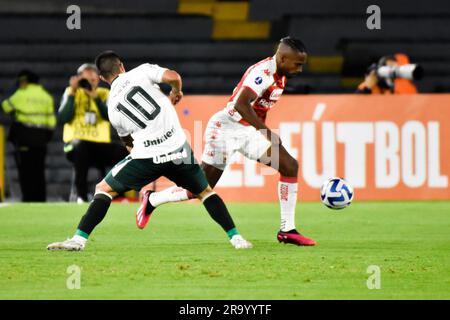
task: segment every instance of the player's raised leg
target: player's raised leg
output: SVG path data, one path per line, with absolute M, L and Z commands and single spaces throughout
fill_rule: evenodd
M 297 200 L 298 186 L 297 178 L 299 166 L 297 160 L 292 157 L 282 145 L 275 143 L 270 146 L 266 153 L 259 161 L 268 165 L 277 170 L 280 174 L 278 185 L 278 196 L 280 205 L 281 223 L 280 230 L 277 235 L 278 242 L 289 243 L 305 246 L 312 246 L 316 244 L 315 241 L 302 235 L 296 230 L 295 221 L 295 213 Z
M 173 186 L 158 192 L 145 191 L 137 216 L 137 226 L 142 229 L 146 226 L 151 214 L 156 207 L 165 203 L 182 201 L 190 199 L 199 198 L 202 202 L 213 220 L 219 224 L 227 234 L 233 246 L 238 249 L 252 247 L 251 243 L 245 240 L 239 233 L 233 222 L 232 218 L 223 202 L 221 198 L 215 194 L 212 190 L 222 175 L 223 170 L 203 162 L 201 166 L 204 172 L 209 185 L 205 190 L 196 195 L 184 188 L 177 186 Z
M 196 198 L 191 192 L 185 189 L 175 185 L 157 192 L 147 192 L 143 195 L 148 198 L 148 202 L 143 199 L 143 205 L 140 207 L 147 207 L 147 203 L 151 204 L 147 209 L 147 213 L 149 213 L 155 208 L 163 204 L 173 202 L 178 202 Z M 213 189 L 223 174 L 223 170 L 203 162 L 201 165 L 201 167 L 204 172 L 209 185 Z
M 89 236 L 94 229 L 104 218 L 108 210 L 112 200 L 117 194 L 103 179 L 98 185 L 97 183 L 94 197 L 85 214 L 80 221 L 77 229 L 73 237 L 64 241 L 52 243 L 47 246 L 47 250 L 50 250 L 80 251 L 84 249 Z
M 208 176 L 212 184 L 215 185 L 224 171 L 203 162 L 202 167 L 205 173 L 205 175 L 197 164 L 194 174 L 188 175 L 178 175 L 178 177 L 186 177 L 192 179 L 191 181 L 178 181 L 178 185 L 186 186 L 186 189 L 176 186 L 168 188 L 160 192 L 154 193 L 147 191 L 144 195 L 141 207 L 145 208 L 146 214 L 150 215 L 155 208 L 163 203 L 181 201 L 196 198 L 202 201 L 205 208 L 213 220 L 220 225 L 230 239 L 230 243 L 237 249 L 247 249 L 252 248 L 252 244 L 243 238 L 236 227 L 230 214 L 222 199 L 213 191 L 207 180 Z M 137 221 L 139 227 L 144 228 L 148 218 L 145 217 Z M 171 177 L 173 181 L 180 180 L 179 178 Z M 152 199 L 151 195 L 157 195 L 157 197 Z M 200 188 L 195 185 L 200 183 Z M 188 189 L 192 190 L 192 192 L 187 190 Z M 195 190 L 201 190 L 200 192 Z
M 242 249 L 251 248 L 252 244 L 244 239 L 239 233 L 223 201 L 212 189 L 208 182 L 206 173 L 214 186 L 224 171 L 206 163 L 202 164 L 203 170 L 198 165 L 188 144 L 184 147 L 189 150 L 189 156 L 181 163 L 170 163 L 165 176 L 184 189 L 179 188 L 177 192 L 184 193 L 186 201 L 188 193 L 191 197 L 200 199 L 213 220 L 219 224 L 228 236 L 232 245 L 237 249 Z M 163 202 L 157 203 L 152 202 L 151 195 L 147 192 L 144 197 L 142 206 L 148 207 L 147 211 L 152 212 L 156 205 L 159 205 Z M 168 191 L 162 191 L 163 195 Z M 146 227 L 142 223 L 141 228 Z
M 198 195 L 194 195 L 189 191 L 183 188 L 176 186 L 174 186 L 157 193 L 149 191 L 145 191 L 137 216 L 137 224 L 139 228 L 144 229 L 154 209 L 163 203 L 180 201 L 197 198 L 201 200 L 213 220 L 220 225 L 227 234 L 231 243 L 236 249 L 247 248 L 251 248 L 252 244 L 244 239 L 239 233 L 226 207 L 223 203 L 222 199 L 215 194 L 210 186 Z M 156 203 L 149 200 L 149 196 L 154 194 L 157 194 L 160 202 Z M 212 195 L 211 199 L 208 198 Z

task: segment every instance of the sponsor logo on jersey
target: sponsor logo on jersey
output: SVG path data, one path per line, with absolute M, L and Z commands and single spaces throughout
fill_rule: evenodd
M 274 89 L 271 93 L 270 96 L 270 100 L 275 100 L 275 101 L 279 100 L 283 92 L 283 89 L 276 88 L 278 89 Z
M 276 101 L 269 100 L 269 101 L 263 98 L 262 98 L 258 100 L 257 100 L 255 104 L 256 105 L 261 106 L 267 108 L 267 109 L 272 108 L 272 107 L 275 103 Z
M 260 85 L 261 84 L 263 80 L 262 77 L 258 77 L 256 78 L 255 79 L 255 84 Z
M 183 148 L 183 150 L 179 152 L 162 155 L 156 156 L 153 157 L 153 161 L 155 164 L 159 164 L 177 160 L 189 157 L 185 148 Z
M 162 143 L 163 143 L 171 137 L 172 137 L 175 131 L 175 129 L 173 126 L 172 129 L 168 131 L 162 136 L 157 138 L 158 139 L 148 140 L 144 141 L 144 147 L 148 147 L 161 144 Z

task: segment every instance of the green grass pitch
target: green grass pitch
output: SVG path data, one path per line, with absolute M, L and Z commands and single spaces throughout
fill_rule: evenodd
M 241 252 L 232 248 L 225 234 L 209 217 L 203 207 L 195 203 L 174 204 L 158 207 L 145 230 L 138 230 L 133 217 L 138 204 L 113 204 L 105 219 L 94 232 L 84 252 L 48 252 L 45 248 L 48 243 L 62 240 L 72 235 L 87 206 L 71 204 L 14 204 L 0 207 L 0 299 L 450 299 L 450 202 L 356 202 L 346 209 L 335 212 L 318 203 L 300 203 L 297 209 L 297 224 L 304 233 L 318 241 L 317 247 L 301 247 L 279 244 L 275 237 L 279 222 L 278 203 L 228 204 L 240 232 L 254 243 L 254 249 Z M 74 264 L 81 268 L 81 289 L 67 289 L 67 268 Z M 381 289 L 367 288 L 367 268 L 371 265 L 379 266 L 381 273 Z

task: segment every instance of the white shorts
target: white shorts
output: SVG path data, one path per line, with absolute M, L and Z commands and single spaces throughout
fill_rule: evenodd
M 224 112 L 220 111 L 212 116 L 208 123 L 205 133 L 205 144 L 202 161 L 219 169 L 224 170 L 228 162 L 236 151 L 240 152 L 246 157 L 253 160 L 260 159 L 272 144 L 262 133 L 252 126 L 246 126 L 233 120 Z

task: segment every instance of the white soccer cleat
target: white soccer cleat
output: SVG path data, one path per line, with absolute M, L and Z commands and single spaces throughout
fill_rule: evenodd
M 85 244 L 75 240 L 71 239 L 68 239 L 62 242 L 58 242 L 52 243 L 47 246 L 47 250 L 54 251 L 80 251 L 84 250 Z
M 235 249 L 251 249 L 253 246 L 249 241 L 245 240 L 242 236 L 237 234 L 238 235 L 234 235 L 230 240 L 230 242 Z

